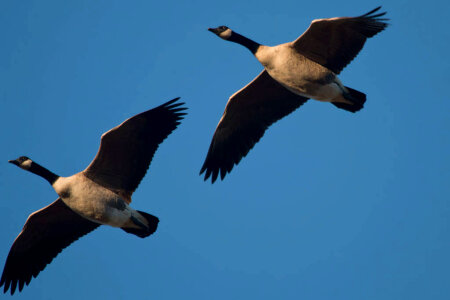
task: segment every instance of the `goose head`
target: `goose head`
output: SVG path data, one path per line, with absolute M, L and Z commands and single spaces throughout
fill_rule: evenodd
M 32 164 L 33 163 L 31 159 L 25 156 L 20 156 L 20 157 L 14 160 L 9 160 L 8 162 L 13 164 L 25 170 L 29 170 L 31 168 Z
M 207 30 L 212 32 L 221 38 L 225 40 L 227 40 L 231 37 L 232 33 L 233 33 L 231 29 L 230 29 L 226 26 L 220 26 L 216 28 L 207 28 L 209 29 Z

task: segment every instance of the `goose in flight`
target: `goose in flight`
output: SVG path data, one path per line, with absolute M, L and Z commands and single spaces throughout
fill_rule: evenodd
M 144 238 L 155 232 L 159 221 L 157 217 L 130 207 L 131 197 L 145 175 L 157 148 L 172 131 L 176 129 L 185 114 L 183 104 L 175 102 L 180 98 L 176 98 L 162 105 L 132 117 L 102 135 L 100 147 L 96 156 L 89 166 L 83 171 L 69 177 L 60 177 L 25 156 L 8 162 L 42 177 L 50 183 L 59 197 L 55 202 L 31 214 L 28 218 L 21 232 L 15 239 L 7 257 L 0 283 L 0 287 L 4 284 L 4 294 L 9 290 L 13 295 L 16 288 L 20 291 L 50 263 L 62 250 L 73 242 L 101 225 L 108 225 L 120 228 L 126 232 Z
M 200 173 L 205 173 L 204 180 L 210 178 L 213 184 L 219 175 L 223 179 L 256 144 L 270 125 L 291 113 L 306 102 L 309 98 L 330 103 L 341 109 L 354 113 L 362 109 L 366 98 L 365 94 L 343 85 L 337 76 L 359 53 L 367 39 L 387 28 L 386 18 L 380 18 L 386 14 L 377 12 L 381 7 L 357 17 L 342 17 L 313 20 L 308 29 L 295 41 L 271 47 L 259 44 L 223 26 L 207 29 L 223 39 L 240 44 L 250 50 L 262 65 L 264 69 L 253 81 L 230 97 L 213 136 L 208 152 Z

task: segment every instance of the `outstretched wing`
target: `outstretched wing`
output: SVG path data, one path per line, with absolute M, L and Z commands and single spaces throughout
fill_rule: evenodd
M 184 103 L 175 103 L 180 98 L 175 98 L 167 103 L 132 117 L 102 135 L 100 147 L 96 156 L 89 166 L 83 171 L 85 176 L 97 183 L 103 186 L 129 196 L 133 193 L 145 175 L 153 157 L 158 147 L 171 132 L 176 129 L 185 113 L 181 112 L 187 108 L 181 107 Z
M 363 15 L 356 17 L 341 17 L 325 19 L 318 19 L 313 21 L 308 29 L 296 40 L 292 43 L 294 48 L 301 54 L 309 59 L 322 65 L 333 71 L 334 73 L 339 74 L 345 66 L 349 64 L 356 56 L 360 51 L 368 38 L 372 37 L 386 28 L 388 24 L 384 22 L 389 19 L 379 17 L 385 16 L 386 12 L 375 14 L 381 7 L 381 6 Z
M 205 182 L 211 175 L 213 184 L 218 177 L 219 171 L 222 181 L 226 174 L 231 172 L 232 168 L 240 162 L 260 139 L 270 125 L 292 112 L 308 100 L 306 98 L 295 94 L 289 91 L 277 82 L 264 70 L 250 83 L 235 94 L 231 96 L 226 106 L 225 111 L 216 129 L 204 163 L 199 174 L 205 173 Z
M 9 252 L 0 282 L 0 288 L 3 284 L 5 294 L 10 287 L 11 294 L 14 294 L 16 287 L 21 291 L 26 283 L 27 286 L 32 278 L 37 276 L 62 250 L 81 237 L 95 229 L 100 225 L 84 218 L 75 213 L 59 198 L 55 202 L 35 212 L 29 216 L 21 232 L 15 240 Z

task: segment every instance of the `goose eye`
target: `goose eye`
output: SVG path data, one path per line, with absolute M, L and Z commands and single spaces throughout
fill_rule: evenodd
M 28 160 L 28 157 L 22 156 L 21 157 L 20 156 L 18 160 L 21 164 L 22 163 L 27 160 Z

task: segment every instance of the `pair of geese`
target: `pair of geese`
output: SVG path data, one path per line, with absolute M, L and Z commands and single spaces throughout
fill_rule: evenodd
M 120 228 L 126 232 L 144 238 L 155 232 L 159 221 L 157 217 L 130 207 L 131 197 L 145 175 L 157 148 L 180 123 L 186 108 L 175 99 L 133 117 L 103 134 L 97 155 L 85 170 L 70 177 L 60 177 L 24 156 L 9 162 L 46 179 L 52 186 L 59 197 L 56 201 L 29 216 L 21 232 L 15 240 L 8 255 L 0 282 L 0 286 L 4 285 L 4 293 L 10 289 L 12 295 L 18 286 L 19 292 L 63 250 L 73 242 L 101 225 L 108 225 Z M 225 40 L 241 44 L 252 52 L 264 67 L 263 71 L 249 84 L 230 97 L 215 132 L 200 174 L 205 173 L 205 180 L 211 177 L 213 184 L 219 174 L 222 180 L 260 139 L 270 125 L 295 110 L 310 98 L 331 103 L 341 109 L 353 112 L 360 111 L 366 100 L 365 94 L 343 85 L 337 76 L 342 70 L 361 50 L 366 40 L 380 32 L 388 25 L 382 17 L 385 13 L 377 13 L 379 7 L 363 15 L 356 17 L 344 17 L 314 20 L 306 31 L 295 41 L 271 47 L 259 44 L 223 26 L 208 30 Z

